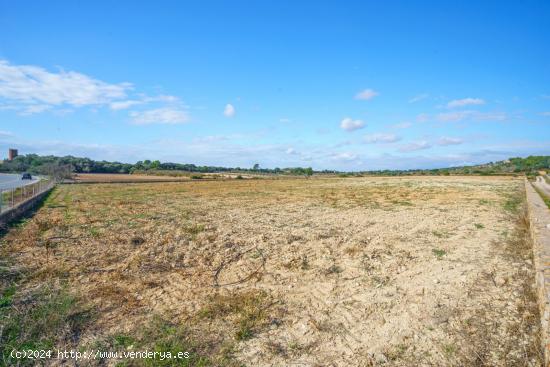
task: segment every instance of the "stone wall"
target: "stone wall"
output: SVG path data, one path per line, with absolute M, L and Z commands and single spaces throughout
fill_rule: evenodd
M 27 200 L 20 203 L 14 207 L 9 209 L 5 211 L 0 214 L 0 230 L 4 230 L 8 225 L 9 223 L 14 221 L 20 218 L 34 208 L 50 193 L 53 188 L 49 189 Z
M 536 282 L 542 326 L 542 340 L 545 358 L 545 365 L 548 366 L 550 361 L 550 331 L 549 327 L 550 317 L 550 211 L 541 198 L 528 181 L 525 181 L 530 227 L 530 231 L 533 243 L 534 259 L 536 274 Z

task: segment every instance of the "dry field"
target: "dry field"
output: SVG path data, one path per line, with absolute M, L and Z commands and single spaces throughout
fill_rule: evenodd
M 5 234 L 2 247 L 24 275 L 12 302 L 24 306 L 25 296 L 46 285 L 48 290 L 63 288 L 75 298 L 74 306 L 85 321 L 64 329 L 54 343 L 76 347 L 140 348 L 145 346 L 192 350 L 192 365 L 304 366 L 540 366 L 538 320 L 530 245 L 525 236 L 525 224 L 522 220 L 523 181 L 511 178 L 453 177 L 410 177 L 406 178 L 362 178 L 291 180 L 244 180 L 171 183 L 68 185 L 59 186 L 33 218 Z
M 109 174 L 95 173 L 91 174 L 81 173 L 74 176 L 74 181 L 78 182 L 89 183 L 96 183 L 103 182 L 107 183 L 112 182 L 126 183 L 127 182 L 137 182 L 141 181 L 146 182 L 163 181 L 178 181 L 189 180 L 190 178 L 185 176 L 177 177 L 162 176 L 144 175 L 137 174 L 133 175 L 129 174 Z
M 73 179 L 71 181 L 79 183 L 137 183 L 160 182 L 174 182 L 187 181 L 196 179 L 211 180 L 217 179 L 221 180 L 226 179 L 235 179 L 238 177 L 244 179 L 257 178 L 261 178 L 261 175 L 230 173 L 193 173 L 185 172 L 159 171 L 149 174 L 141 174 L 137 173 L 133 174 L 115 174 L 93 173 L 83 173 L 75 174 Z M 293 178 L 297 177 L 289 177 Z

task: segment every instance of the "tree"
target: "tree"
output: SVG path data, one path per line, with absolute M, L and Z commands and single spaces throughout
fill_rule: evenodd
M 257 162 L 255 165 L 254 163 L 253 170 L 256 171 L 260 169 L 260 166 Z
M 161 164 L 159 160 L 154 160 L 156 161 L 151 162 L 150 168 L 153 169 L 157 169 L 159 168 Z
M 73 166 L 66 164 L 67 165 L 62 165 L 54 163 L 49 163 L 40 167 L 40 173 L 47 175 L 52 178 L 56 181 L 61 181 L 65 179 L 69 179 L 72 178 L 73 172 Z

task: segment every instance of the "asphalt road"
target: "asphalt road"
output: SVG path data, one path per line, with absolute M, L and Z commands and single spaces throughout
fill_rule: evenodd
M 38 178 L 34 176 L 32 180 L 21 180 L 22 174 L 6 174 L 0 173 L 0 190 L 12 189 L 23 186 L 33 183 L 38 182 Z

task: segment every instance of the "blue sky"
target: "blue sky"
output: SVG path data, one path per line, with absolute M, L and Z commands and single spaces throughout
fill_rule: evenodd
M 324 1 L 219 1 L 81 2 L 67 1 L 37 2 L 0 0 L 0 151 L 16 146 L 23 153 L 70 155 L 129 162 L 146 159 L 200 164 L 249 167 L 258 162 L 263 167 L 311 166 L 316 169 L 360 170 L 388 168 L 428 168 L 479 163 L 532 154 L 550 154 L 550 1 L 459 1 Z

